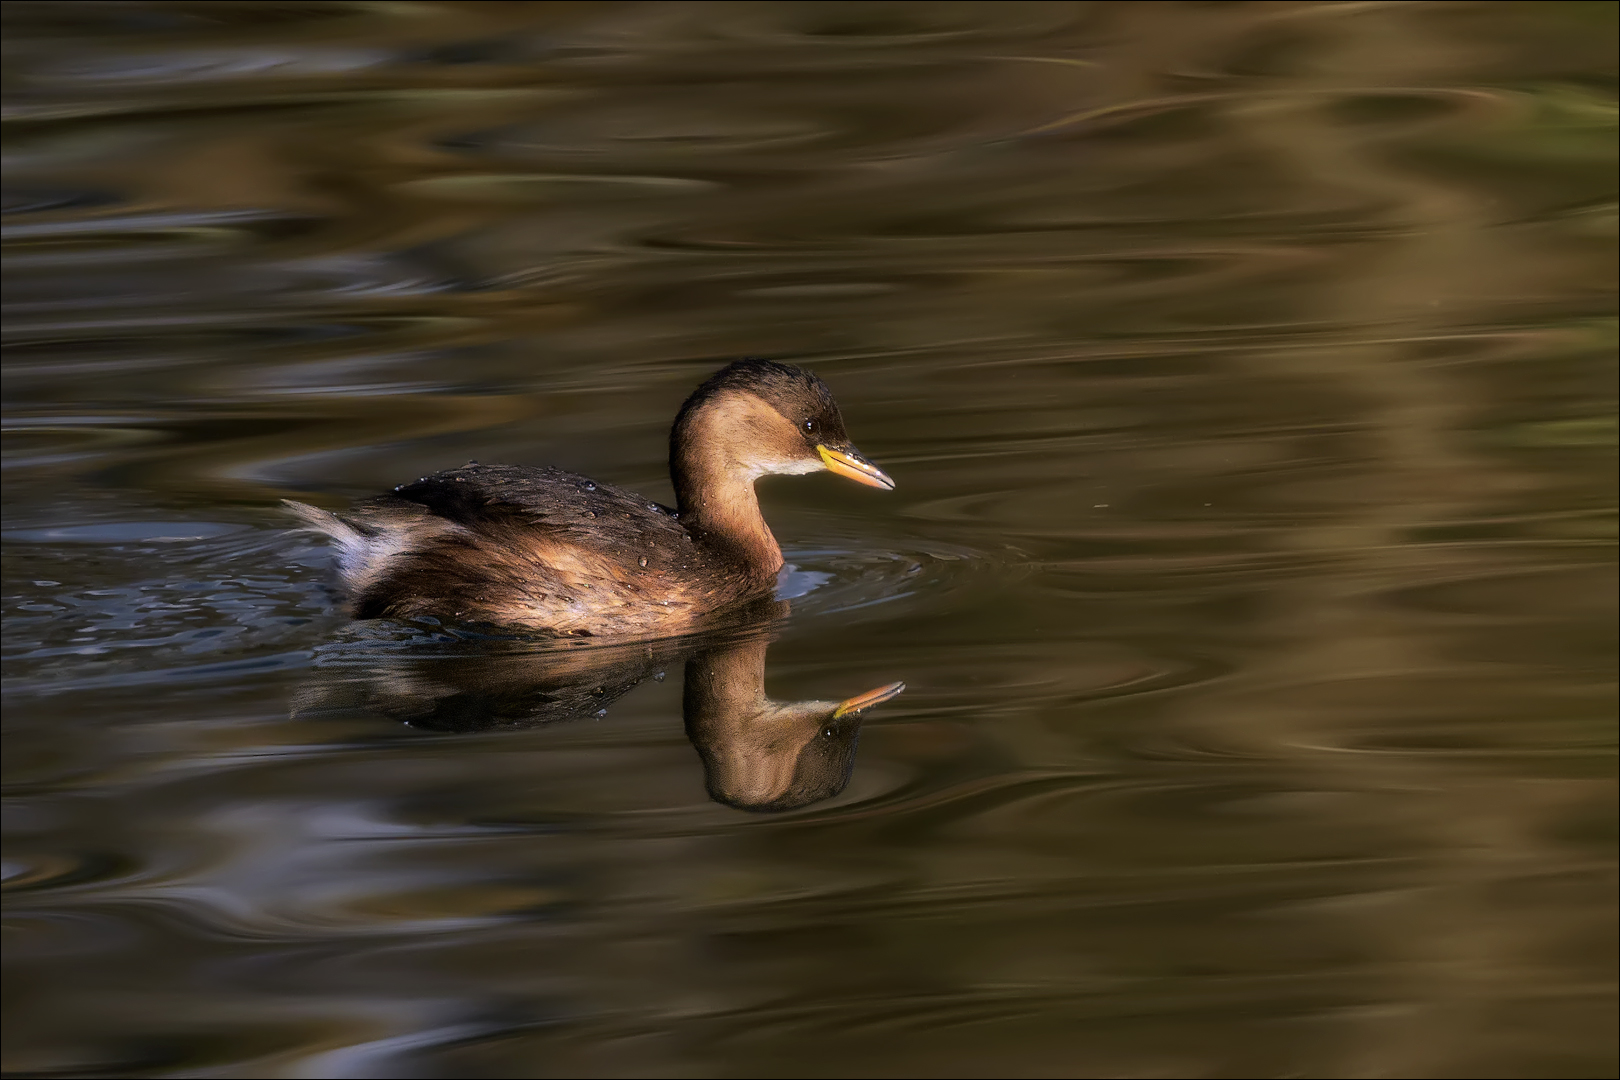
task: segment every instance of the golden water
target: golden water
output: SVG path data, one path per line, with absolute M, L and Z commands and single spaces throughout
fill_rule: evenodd
M 1614 4 L 998 4 L 8 4 L 5 16 L 4 610 L 8 1074 L 42 1076 L 1610 1076 L 1615 1070 L 1616 25 Z M 674 408 L 702 376 L 741 354 L 809 365 L 835 389 L 856 442 L 899 483 L 891 495 L 817 476 L 765 484 L 766 512 L 798 574 L 765 667 L 775 700 L 838 699 L 900 679 L 907 692 L 867 715 L 847 789 L 783 815 L 750 814 L 713 802 L 682 718 L 681 654 L 650 656 L 606 709 L 544 709 L 524 682 L 469 724 L 411 724 L 520 644 L 457 641 L 442 629 L 345 624 L 322 545 L 285 531 L 278 498 L 340 502 L 470 459 L 562 465 L 667 500 L 663 445 Z

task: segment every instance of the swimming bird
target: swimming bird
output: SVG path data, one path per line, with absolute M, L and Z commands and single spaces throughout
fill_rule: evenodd
M 855 450 L 830 389 L 816 375 L 794 366 L 748 358 L 727 366 L 699 386 L 680 408 L 671 431 L 669 465 L 677 506 L 667 507 L 620 488 L 556 468 L 471 464 L 409 482 L 339 514 L 289 500 L 285 504 L 305 525 L 334 539 L 352 614 L 357 618 L 437 619 L 442 622 L 491 624 L 567 636 L 657 635 L 686 632 L 720 612 L 770 597 L 784 559 L 759 507 L 753 486 L 761 476 L 826 471 L 889 491 L 895 482 Z

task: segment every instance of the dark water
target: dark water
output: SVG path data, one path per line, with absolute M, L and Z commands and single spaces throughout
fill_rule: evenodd
M 1613 4 L 8 4 L 5 15 L 5 1068 L 16 1076 L 1601 1076 L 1615 1073 L 1616 20 Z M 890 496 L 821 476 L 766 484 L 766 512 L 798 572 L 764 666 L 774 700 L 831 702 L 900 679 L 907 692 L 867 714 L 843 792 L 775 816 L 733 810 L 706 792 L 701 725 L 682 715 L 683 644 L 595 662 L 423 628 L 345 624 L 321 544 L 284 531 L 281 496 L 329 505 L 470 459 L 563 465 L 667 499 L 663 443 L 674 408 L 701 376 L 745 353 L 811 365 L 836 389 L 857 443 L 899 481 Z

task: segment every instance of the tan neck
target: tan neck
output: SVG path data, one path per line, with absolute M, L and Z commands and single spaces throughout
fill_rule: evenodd
M 761 513 L 754 489 L 754 476 L 746 464 L 730 459 L 710 429 L 710 420 L 701 413 L 680 423 L 672 436 L 671 471 L 681 524 L 711 545 L 720 548 L 758 577 L 774 577 L 783 564 L 781 551 Z

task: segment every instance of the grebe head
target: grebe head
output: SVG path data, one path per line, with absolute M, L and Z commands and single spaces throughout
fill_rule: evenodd
M 856 450 L 845 430 L 841 414 L 829 388 L 817 376 L 796 367 L 758 359 L 745 359 L 729 365 L 702 384 L 689 398 L 678 415 L 671 435 L 671 468 L 678 488 L 716 470 L 750 481 L 769 474 L 800 474 L 825 470 L 879 489 L 892 490 L 895 482 Z

